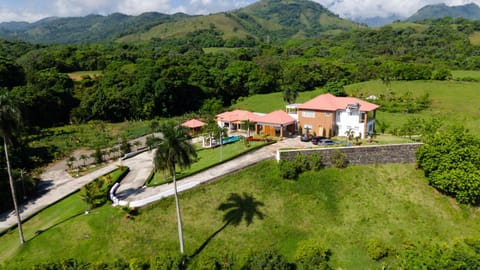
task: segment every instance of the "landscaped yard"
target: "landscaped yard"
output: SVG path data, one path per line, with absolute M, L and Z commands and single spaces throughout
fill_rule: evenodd
M 446 124 L 464 125 L 475 133 L 480 134 L 480 111 L 477 100 L 480 93 L 480 82 L 435 81 L 392 81 L 388 87 L 394 92 L 400 96 L 407 91 L 411 91 L 414 96 L 419 96 L 429 92 L 432 103 L 430 108 L 419 113 L 412 114 L 383 112 L 380 108 L 376 115 L 378 120 L 389 125 L 386 132 L 391 134 L 394 129 L 399 128 L 408 121 L 408 119 L 414 117 L 429 118 L 433 117 L 445 119 Z M 285 109 L 286 104 L 283 100 L 282 93 L 272 93 L 263 95 L 255 95 L 241 100 L 231 107 L 235 108 L 267 113 L 279 109 Z M 377 96 L 386 91 L 387 86 L 379 80 L 349 85 L 345 87 L 347 93 L 351 94 L 355 93 L 357 94 L 361 93 L 365 96 L 375 95 Z M 321 90 L 319 89 L 313 91 L 301 92 L 297 99 L 297 103 L 301 103 L 306 101 L 321 94 Z M 460 71 L 458 74 L 480 77 L 479 73 L 474 71 L 470 72 Z
M 401 251 L 407 243 L 428 242 L 452 244 L 453 239 L 480 236 L 480 224 L 476 209 L 458 205 L 451 199 L 439 193 L 429 186 L 421 171 L 416 170 L 413 164 L 354 166 L 342 170 L 333 168 L 301 174 L 298 181 L 288 181 L 278 178 L 278 169 L 275 161 L 267 161 L 218 181 L 181 194 L 180 199 L 184 224 L 186 252 L 189 256 L 224 225 L 223 212 L 216 209 L 231 193 L 248 194 L 265 205 L 258 208 L 264 215 L 264 220 L 254 219 L 251 225 L 228 226 L 212 238 L 201 252 L 198 258 L 235 254 L 238 260 L 251 251 L 258 251 L 273 247 L 292 260 L 299 243 L 304 240 L 314 239 L 332 250 L 331 266 L 335 269 L 376 269 L 395 262 L 397 251 Z M 146 259 L 162 254 L 177 254 L 178 244 L 174 198 L 168 198 L 141 210 L 139 215 L 127 220 L 125 211 L 107 205 L 94 210 L 88 215 L 83 215 L 85 204 L 77 193 L 42 212 L 24 224 L 27 243 L 19 249 L 18 232 L 14 230 L 0 237 L 0 262 L 7 263 L 7 269 L 14 265 L 25 268 L 33 263 L 70 258 L 86 261 L 104 261 L 111 262 L 121 259 L 141 258 Z M 372 239 L 381 242 L 390 250 L 388 258 L 377 262 L 369 258 L 365 247 Z M 44 231 L 36 235 L 35 231 Z
M 209 148 L 200 148 L 197 152 L 197 159 L 191 166 L 191 167 L 183 170 L 177 169 L 177 180 L 207 169 L 221 163 L 232 159 L 247 152 L 252 151 L 268 144 L 269 143 L 254 141 L 249 142 L 249 147 L 245 146 L 244 142 L 241 140 L 234 143 L 226 144 L 221 147 Z M 172 181 L 172 180 L 168 172 L 164 173 L 160 172 L 154 174 L 151 180 L 146 184 L 149 186 L 157 186 Z

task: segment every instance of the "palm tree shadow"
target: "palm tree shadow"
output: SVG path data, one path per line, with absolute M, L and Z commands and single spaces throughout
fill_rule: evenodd
M 229 225 L 237 226 L 244 220 L 247 226 L 253 223 L 254 218 L 256 217 L 261 220 L 264 218 L 264 214 L 258 209 L 260 206 L 264 206 L 264 203 L 256 200 L 253 196 L 243 192 L 243 196 L 236 193 L 231 193 L 228 198 L 226 202 L 220 204 L 217 210 L 224 211 L 223 220 L 226 223 L 221 227 L 205 240 L 205 242 L 190 256 L 190 260 L 196 257 L 209 243 L 214 237 L 222 231 Z

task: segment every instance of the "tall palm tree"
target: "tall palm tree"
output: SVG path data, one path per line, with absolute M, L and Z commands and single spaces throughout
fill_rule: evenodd
M 183 126 L 177 125 L 174 122 L 170 121 L 162 124 L 160 127 L 160 131 L 163 136 L 160 140 L 155 155 L 154 160 L 155 170 L 168 170 L 172 177 L 174 185 L 174 192 L 176 207 L 177 218 L 180 247 L 180 252 L 184 254 L 184 244 L 182 224 L 181 214 L 178 196 L 176 180 L 176 166 L 182 168 L 188 168 L 192 163 L 194 158 L 196 158 L 196 152 L 194 147 L 189 140 L 190 138 L 186 130 Z
M 17 218 L 18 226 L 20 237 L 20 243 L 23 245 L 25 241 L 24 240 L 22 225 L 18 207 L 17 200 L 15 192 L 15 188 L 12 176 L 8 152 L 8 144 L 12 144 L 13 133 L 19 128 L 20 124 L 20 118 L 21 118 L 19 110 L 15 107 L 10 99 L 7 94 L 2 94 L 0 97 L 0 134 L 3 138 L 5 155 L 7 165 L 7 169 L 10 185 L 14 206 L 15 211 Z

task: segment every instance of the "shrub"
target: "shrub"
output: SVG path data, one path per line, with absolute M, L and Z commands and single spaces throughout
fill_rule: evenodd
M 289 160 L 281 160 L 279 163 L 279 169 L 280 177 L 283 177 L 281 178 L 291 180 L 295 180 L 298 178 L 299 172 L 296 166 L 296 163 L 293 162 Z
M 417 159 L 418 167 L 424 170 L 425 174 L 428 178 L 430 185 L 449 195 L 454 196 L 460 203 L 477 204 L 480 200 L 480 140 L 472 135 L 462 128 L 455 128 L 446 132 L 433 134 L 425 138 L 426 143 L 417 150 Z
M 293 162 L 299 173 L 307 171 L 311 169 L 310 166 L 309 162 L 307 162 L 307 158 L 303 155 L 301 154 L 297 154 L 294 159 Z
M 389 251 L 388 249 L 383 243 L 376 239 L 372 239 L 367 242 L 366 248 L 367 246 L 367 252 L 369 257 L 374 260 L 377 261 L 383 258 L 388 256 Z
M 252 253 L 248 256 L 247 262 L 245 264 L 241 269 L 248 270 L 291 270 L 295 269 L 293 265 L 287 261 L 285 257 L 275 250 L 269 249 L 265 250 Z
M 324 168 L 323 160 L 321 155 L 317 153 L 313 153 L 308 156 L 308 160 L 309 166 L 311 170 L 318 171 Z
M 331 164 L 336 168 L 346 168 L 348 165 L 348 161 L 345 153 L 342 152 L 338 150 L 334 150 L 332 153 L 331 158 Z
M 331 254 L 330 250 L 326 248 L 320 243 L 317 241 L 309 240 L 301 242 L 295 253 L 295 260 L 297 265 L 297 269 L 330 269 L 327 263 L 329 259 Z
M 184 256 L 174 255 L 175 256 L 167 255 L 161 255 L 156 257 L 155 257 L 150 260 L 150 269 L 153 270 L 177 270 L 186 269 L 186 265 L 182 262 L 186 262 L 186 258 Z

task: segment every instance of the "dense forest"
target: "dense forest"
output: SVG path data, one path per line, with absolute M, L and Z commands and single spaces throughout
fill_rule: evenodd
M 236 102 L 239 98 L 259 93 L 283 92 L 286 100 L 293 102 L 297 92 L 323 87 L 327 90 L 350 83 L 379 79 L 387 83 L 392 80 L 444 80 L 450 78 L 450 69 L 480 69 L 480 47 L 469 40 L 470 36 L 480 29 L 480 21 L 445 18 L 434 20 L 426 20 L 412 24 L 397 23 L 377 29 L 359 28 L 318 39 L 298 39 L 279 44 L 257 41 L 249 44 L 250 37 L 239 43 L 242 47 L 228 50 L 220 48 L 204 50 L 214 44 L 225 42 L 211 30 L 169 39 L 152 39 L 147 43 L 136 44 L 126 43 L 112 43 L 69 45 L 37 45 L 18 41 L 0 40 L 0 87 L 2 94 L 7 93 L 18 105 L 22 112 L 24 128 L 19 135 L 12 162 L 14 168 L 31 168 L 39 165 L 26 154 L 33 151 L 21 140 L 43 128 L 99 120 L 113 122 L 177 116 L 192 112 L 211 115 Z M 83 79 L 74 81 L 68 74 L 77 71 L 87 72 Z M 9 206 L 10 202 L 2 199 L 0 210 Z M 0 190 L 8 190 L 2 180 Z M 98 76 L 88 76 L 89 72 L 94 72 Z

